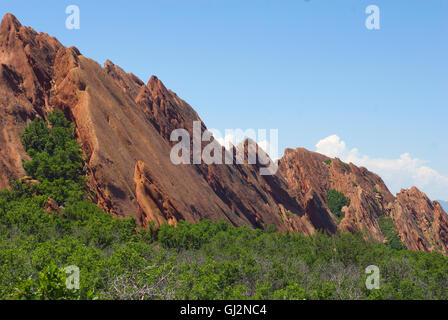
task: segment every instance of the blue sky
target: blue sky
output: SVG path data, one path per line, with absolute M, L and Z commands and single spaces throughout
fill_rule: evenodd
M 431 198 L 448 200 L 448 0 L 313 0 L 273 1 L 255 0 L 68 1 L 41 1 L 2 2 L 0 13 L 12 12 L 23 24 L 55 36 L 66 46 L 76 45 L 83 54 L 101 63 L 108 59 L 140 77 L 145 83 L 153 73 L 195 108 L 208 127 L 223 130 L 229 128 L 279 128 L 280 154 L 285 147 L 305 147 L 363 165 L 382 175 L 393 192 L 398 192 L 400 186 L 409 187 L 415 184 L 429 194 Z M 81 30 L 65 29 L 65 8 L 72 4 L 78 5 L 81 12 Z M 380 8 L 381 30 L 369 30 L 365 27 L 366 7 L 372 3 Z

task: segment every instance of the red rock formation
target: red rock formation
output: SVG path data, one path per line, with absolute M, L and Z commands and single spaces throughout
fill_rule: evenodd
M 447 254 L 448 242 L 448 217 L 438 202 L 431 202 L 426 195 L 414 187 L 409 190 L 403 190 L 394 198 L 380 177 L 364 168 L 359 168 L 352 164 L 345 164 L 338 159 L 331 159 L 323 155 L 303 149 L 287 149 L 279 164 L 279 172 L 288 182 L 290 194 L 301 204 L 313 225 L 318 226 L 333 233 L 337 229 L 349 231 L 364 231 L 367 237 L 372 237 L 381 241 L 386 241 L 379 225 L 378 217 L 385 215 L 393 219 L 397 228 L 400 238 L 405 246 L 411 250 L 438 251 Z M 350 205 L 343 208 L 344 217 L 340 224 L 327 207 L 326 195 L 331 188 L 343 193 L 350 201 Z
M 140 212 L 141 222 L 154 221 L 155 225 L 159 226 L 165 223 L 175 224 L 179 220 L 183 218 L 174 207 L 169 199 L 169 195 L 165 191 L 160 189 L 160 184 L 152 179 L 150 170 L 143 162 L 139 161 L 136 164 L 134 176 L 134 181 L 136 188 L 136 197 Z
M 117 216 L 134 216 L 144 224 L 149 219 L 161 222 L 182 219 L 195 222 L 205 218 L 224 219 L 235 225 L 262 226 L 267 223 L 275 224 L 282 230 L 299 227 L 300 208 L 288 197 L 283 189 L 257 176 L 256 168 L 239 166 L 173 165 L 170 159 L 171 143 L 168 138 L 173 129 L 183 127 L 192 130 L 192 122 L 199 119 L 197 113 L 186 103 L 169 90 L 156 78 L 152 77 L 147 85 L 108 61 L 103 68 L 95 62 L 85 57 L 75 48 L 65 48 L 54 39 L 21 26 L 13 16 L 7 15 L 2 22 L 0 50 L 5 70 L 2 83 L 1 120 L 4 137 L 0 140 L 2 165 L 5 169 L 0 174 L 3 188 L 9 181 L 24 175 L 21 163 L 27 157 L 20 142 L 20 134 L 28 122 L 38 116 L 44 118 L 52 109 L 60 109 L 75 123 L 78 139 L 86 156 L 86 169 L 89 180 L 89 188 L 95 192 L 97 203 L 104 209 Z M 280 219 L 285 206 L 296 213 L 287 224 Z M 273 190 L 281 190 L 285 204 L 279 203 L 278 196 Z
M 415 187 L 408 190 L 402 190 L 398 193 L 395 201 L 388 206 L 388 215 L 395 221 L 401 240 L 409 249 L 427 251 L 438 251 L 448 255 L 448 216 L 437 201 L 431 202 L 427 196 Z
M 385 204 L 392 202 L 394 198 L 385 185 L 381 178 L 364 168 L 358 168 L 352 164 L 348 165 L 337 159 L 330 159 L 323 155 L 299 148 L 295 150 L 287 149 L 279 162 L 279 171 L 288 183 L 290 192 L 305 210 L 305 214 L 309 216 L 314 225 L 334 233 L 338 228 L 352 232 L 360 230 L 366 231 L 376 239 L 384 240 L 377 222 L 377 218 L 382 214 Z M 331 189 L 341 192 L 350 199 L 350 206 L 344 209 L 344 219 L 339 223 L 328 208 L 326 196 Z
M 65 48 L 54 38 L 21 25 L 14 16 L 7 14 L 0 25 L 0 188 L 7 187 L 10 182 L 25 175 L 22 162 L 28 160 L 21 143 L 20 136 L 28 122 L 38 117 L 44 118 L 54 109 L 62 110 L 75 124 L 77 137 L 86 156 L 85 166 L 88 177 L 88 187 L 95 195 L 94 202 L 115 216 L 135 216 L 144 226 L 150 220 L 159 225 L 164 222 L 175 223 L 182 219 L 195 222 L 205 218 L 225 220 L 234 225 L 260 227 L 272 223 L 282 231 L 288 230 L 299 231 L 308 235 L 320 229 L 332 234 L 339 229 L 351 231 L 361 230 L 375 239 L 385 240 L 377 221 L 380 215 L 389 215 L 396 223 L 401 239 L 408 248 L 416 250 L 437 250 L 446 253 L 448 248 L 446 232 L 448 225 L 447 216 L 437 203 L 430 203 L 425 195 L 413 189 L 400 193 L 396 200 L 389 192 L 380 177 L 363 168 L 345 164 L 336 158 L 327 164 L 328 157 L 303 149 L 287 150 L 280 161 L 277 174 L 265 176 L 259 173 L 262 164 L 206 165 L 174 165 L 169 158 L 173 143 L 169 138 L 174 129 L 183 128 L 193 135 L 193 121 L 200 121 L 201 132 L 207 128 L 192 107 L 163 85 L 154 75 L 145 86 L 140 79 L 108 61 L 103 66 L 85 57 L 75 47 Z M 339 223 L 328 208 L 325 195 L 331 189 L 336 189 L 351 199 L 350 206 L 343 209 L 346 217 Z M 253 145 L 246 141 L 239 148 L 243 148 L 245 156 Z M 257 150 L 260 156 L 265 157 L 264 152 Z M 226 152 L 220 145 L 217 149 Z
M 0 157 L 0 188 L 8 187 L 10 181 L 17 179 L 25 175 L 22 165 L 22 160 L 28 160 L 21 143 L 20 136 L 26 125 L 26 121 L 40 115 L 37 111 L 43 112 L 46 108 L 47 96 L 45 92 L 50 86 L 52 71 L 50 66 L 54 60 L 56 51 L 61 45 L 57 40 L 45 34 L 38 34 L 30 28 L 23 27 L 13 15 L 5 14 L 0 26 L 0 106 L 0 144 L 1 148 Z

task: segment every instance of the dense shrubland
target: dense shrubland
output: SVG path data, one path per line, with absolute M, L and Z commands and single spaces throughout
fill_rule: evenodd
M 144 230 L 137 227 L 134 219 L 115 219 L 87 200 L 84 187 L 85 177 L 82 171 L 82 155 L 76 142 L 72 125 L 58 111 L 49 116 L 49 125 L 42 120 L 33 121 L 23 135 L 23 143 L 32 160 L 24 164 L 29 175 L 40 182 L 17 181 L 10 190 L 0 191 L 0 297 L 6 299 L 271 299 L 444 299 L 448 297 L 448 259 L 437 253 L 413 252 L 375 242 L 364 240 L 360 234 L 341 233 L 331 237 L 321 233 L 308 237 L 295 233 L 275 233 L 272 227 L 260 231 L 244 227 L 233 227 L 224 222 L 211 222 L 206 220 L 196 224 L 179 222 L 176 228 L 165 224 L 159 228 L 150 227 Z M 366 290 L 364 269 L 371 264 L 379 266 L 381 274 L 380 290 Z M 80 268 L 80 290 L 70 290 L 65 287 L 66 275 L 61 268 L 74 264 Z M 50 197 L 61 207 L 57 210 L 43 210 Z M 383 225 L 390 238 L 396 240 L 388 220 Z

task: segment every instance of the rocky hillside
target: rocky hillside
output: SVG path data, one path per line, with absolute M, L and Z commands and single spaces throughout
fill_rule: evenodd
M 13 181 L 26 175 L 22 163 L 27 157 L 20 140 L 20 135 L 28 122 L 36 118 L 46 118 L 50 111 L 58 108 L 75 123 L 77 136 L 85 155 L 85 169 L 92 198 L 101 207 L 116 217 L 135 216 L 142 226 L 153 220 L 157 225 L 166 222 L 175 224 L 179 220 L 197 222 L 206 218 L 223 219 L 234 225 L 244 225 L 261 228 L 273 223 L 280 231 L 293 230 L 309 235 L 321 229 L 333 235 L 337 230 L 362 231 L 366 236 L 385 242 L 389 240 L 381 228 L 380 217 L 392 219 L 400 238 L 406 247 L 416 250 L 448 252 L 447 221 L 446 215 L 438 203 L 433 203 L 417 189 L 404 190 L 395 198 L 388 190 L 381 178 L 365 169 L 303 149 L 287 149 L 278 164 L 279 170 L 275 176 L 262 176 L 259 172 L 260 164 L 222 165 L 174 165 L 170 160 L 170 151 L 173 144 L 169 139 L 172 129 L 183 128 L 193 135 L 193 121 L 201 121 L 201 132 L 207 128 L 192 107 L 167 88 L 154 76 L 146 83 L 109 61 L 102 66 L 85 56 L 76 47 L 66 48 L 57 39 L 24 26 L 11 14 L 6 14 L 0 25 L 0 188 L 6 188 Z M 339 214 L 331 211 L 328 201 L 328 194 L 337 191 L 349 200 Z M 247 150 L 250 144 L 246 141 L 241 147 Z
M 360 231 L 378 240 L 385 242 L 389 240 L 385 235 L 385 231 L 380 222 L 382 217 L 391 218 L 397 229 L 398 236 L 406 247 L 413 250 L 436 251 L 447 253 L 448 243 L 447 233 L 448 227 L 448 217 L 438 202 L 431 202 L 426 195 L 414 187 L 409 190 L 403 190 L 395 197 L 391 194 L 381 178 L 377 175 L 362 167 L 344 163 L 338 159 L 331 159 L 323 155 L 299 148 L 295 150 L 287 149 L 279 164 L 280 175 L 284 177 L 288 184 L 288 191 L 304 209 L 305 213 L 315 225 L 323 229 L 332 231 L 337 229 L 346 230 L 353 232 Z M 327 202 L 327 196 L 330 190 L 335 190 L 346 196 L 349 200 L 349 204 L 341 209 L 343 218 L 339 220 L 332 214 Z

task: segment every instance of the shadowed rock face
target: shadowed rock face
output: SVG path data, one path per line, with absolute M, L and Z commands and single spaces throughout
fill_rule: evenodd
M 448 222 L 440 205 L 428 201 L 425 195 L 413 189 L 401 192 L 395 200 L 379 177 L 365 169 L 333 159 L 330 164 L 325 163 L 328 157 L 302 149 L 287 149 L 279 164 L 279 171 L 273 176 L 260 176 L 261 164 L 207 165 L 172 164 L 169 154 L 174 143 L 170 141 L 171 131 L 180 128 L 186 129 L 193 137 L 193 121 L 199 121 L 202 133 L 207 128 L 192 107 L 167 88 L 154 75 L 146 84 L 134 75 L 126 72 L 108 60 L 103 67 L 82 55 L 77 48 L 65 48 L 56 39 L 21 25 L 14 16 L 7 14 L 3 19 L 0 29 L 0 188 L 8 187 L 10 181 L 26 176 L 21 162 L 28 160 L 19 138 L 28 122 L 38 117 L 45 118 L 54 109 L 62 110 L 68 118 L 75 123 L 77 136 L 86 157 L 85 167 L 88 178 L 88 187 L 95 195 L 93 199 L 101 207 L 117 217 L 134 216 L 143 226 L 152 220 L 158 225 L 165 222 L 172 223 L 182 220 L 196 222 L 205 218 L 225 220 L 234 225 L 241 226 L 263 227 L 267 224 L 275 224 L 280 231 L 293 230 L 309 235 L 320 229 L 333 234 L 339 229 L 353 232 L 359 230 L 376 239 L 385 241 L 377 220 L 380 215 L 388 215 L 394 219 L 401 238 L 409 249 L 429 251 L 436 250 L 447 253 L 446 230 Z M 325 195 L 331 188 L 340 191 L 351 199 L 350 207 L 343 209 L 346 217 L 339 223 L 328 208 Z M 243 148 L 245 155 L 253 145 L 247 140 L 237 148 Z M 217 142 L 212 140 L 218 151 L 226 152 Z M 262 150 L 257 150 L 261 156 L 266 156 Z
M 427 251 L 437 251 L 448 254 L 448 216 L 439 203 L 435 201 L 430 201 L 426 195 L 415 187 L 408 190 L 402 190 L 398 193 L 395 201 L 387 208 L 389 216 L 393 218 L 396 223 L 400 237 L 409 249 Z
M 431 202 L 425 194 L 414 187 L 409 190 L 402 190 L 395 198 L 389 191 L 380 177 L 364 168 L 359 168 L 351 164 L 345 164 L 338 159 L 331 159 L 323 155 L 299 148 L 295 150 L 287 149 L 279 164 L 279 171 L 289 185 L 289 193 L 300 203 L 315 226 L 319 225 L 324 229 L 334 232 L 335 228 L 352 232 L 361 231 L 367 235 L 381 241 L 387 242 L 379 225 L 378 218 L 383 215 L 390 217 L 395 223 L 400 238 L 405 246 L 411 250 L 434 251 L 448 254 L 448 217 L 438 202 Z M 350 205 L 342 209 L 344 217 L 339 224 L 328 208 L 326 201 L 326 194 L 331 188 L 343 193 L 350 201 Z
M 395 200 L 380 177 L 364 168 L 358 168 L 352 164 L 348 165 L 337 159 L 331 159 L 323 155 L 300 148 L 295 150 L 287 149 L 279 162 L 279 171 L 288 183 L 290 192 L 305 210 L 305 214 L 310 216 L 310 220 L 324 229 L 334 232 L 338 229 L 349 231 L 366 231 L 370 235 L 379 240 L 384 240 L 377 221 L 378 217 L 383 214 L 385 205 Z M 340 192 L 350 199 L 350 206 L 343 208 L 344 217 L 340 224 L 330 211 L 327 204 L 326 195 L 331 188 Z

